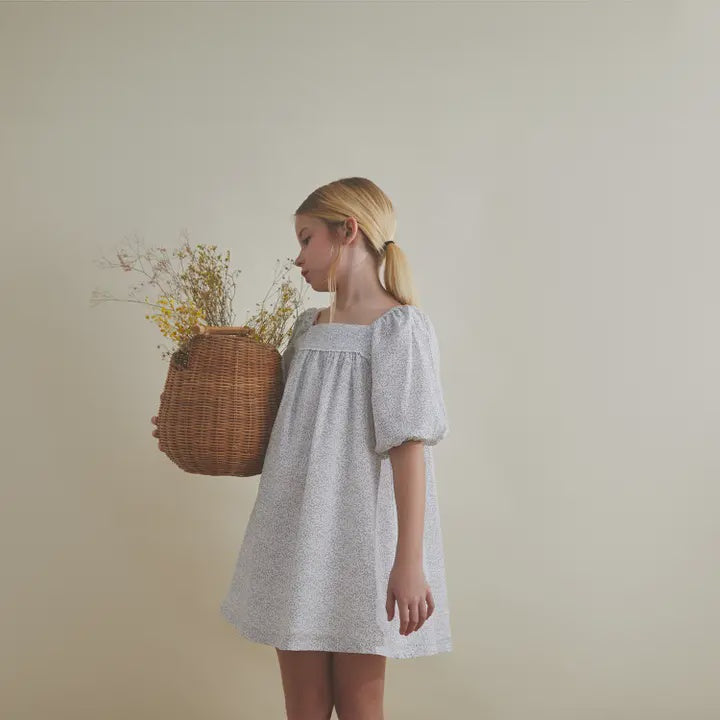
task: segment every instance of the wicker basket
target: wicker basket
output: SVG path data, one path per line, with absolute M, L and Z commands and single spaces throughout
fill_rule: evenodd
M 268 443 L 283 392 L 281 356 L 276 348 L 248 338 L 249 327 L 204 327 L 190 340 L 182 353 L 175 353 L 171 360 L 158 414 L 159 448 L 180 468 L 190 473 L 217 476 L 254 476 L 261 472 Z

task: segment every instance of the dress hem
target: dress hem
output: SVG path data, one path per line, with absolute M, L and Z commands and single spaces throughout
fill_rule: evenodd
M 349 644 L 346 640 L 331 636 L 308 636 L 301 638 L 297 636 L 279 637 L 255 627 L 250 626 L 237 619 L 230 609 L 224 605 L 220 607 L 220 614 L 246 638 L 254 642 L 271 646 L 284 650 L 311 650 L 331 652 L 340 652 L 381 655 L 393 659 L 408 659 L 433 655 L 445 652 L 451 652 L 453 648 L 451 636 L 446 636 L 438 639 L 431 645 L 425 647 L 405 650 L 399 649 L 391 649 L 385 646 L 376 647 L 372 650 L 368 650 L 367 646 L 361 648 L 355 645 Z

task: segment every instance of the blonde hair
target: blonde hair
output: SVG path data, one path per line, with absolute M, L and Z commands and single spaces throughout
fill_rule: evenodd
M 395 212 L 391 200 L 377 185 L 368 179 L 360 177 L 351 177 L 337 180 L 317 188 L 298 207 L 294 215 L 307 215 L 322 220 L 330 230 L 333 243 L 337 249 L 337 254 L 330 266 L 328 274 L 328 288 L 332 295 L 330 310 L 330 323 L 334 318 L 336 285 L 335 281 L 336 271 L 344 246 L 340 241 L 340 232 L 348 217 L 355 217 L 359 230 L 370 251 L 376 254 L 378 271 L 383 260 L 385 261 L 383 287 L 401 304 L 416 305 L 416 297 L 408 261 L 404 252 L 394 241 L 396 226 Z

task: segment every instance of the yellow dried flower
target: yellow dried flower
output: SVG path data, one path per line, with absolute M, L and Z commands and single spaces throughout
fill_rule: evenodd
M 136 270 L 150 280 L 131 289 L 132 302 L 143 302 L 134 298 L 134 292 L 147 285 L 154 286 L 159 292 L 153 302 L 148 294 L 144 296 L 144 303 L 156 312 L 145 315 L 145 319 L 152 321 L 164 336 L 173 342 L 173 347 L 162 357 L 170 357 L 180 350 L 184 350 L 200 326 L 234 326 L 232 303 L 235 292 L 235 279 L 242 271 L 230 271 L 230 250 L 216 254 L 217 246 L 197 244 L 191 247 L 185 234 L 185 242 L 172 253 L 180 262 L 180 268 L 174 267 L 165 247 L 149 250 L 135 257 L 124 251 L 117 252 L 119 264 L 109 264 L 104 267 L 120 267 L 125 271 Z M 246 319 L 244 325 L 250 329 L 248 336 L 258 341 L 275 347 L 281 352 L 292 331 L 292 327 L 302 304 L 301 292 L 286 278 L 293 259 L 287 258 L 290 262 L 275 274 L 270 288 L 255 314 Z M 91 305 L 115 298 L 94 290 L 91 296 Z

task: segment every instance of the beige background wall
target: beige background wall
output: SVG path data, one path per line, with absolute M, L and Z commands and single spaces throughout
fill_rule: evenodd
M 149 245 L 178 245 L 183 228 L 195 242 L 228 247 L 243 276 L 234 307 L 240 320 L 269 286 L 274 260 L 297 253 L 290 214 L 315 186 L 349 174 L 369 176 L 391 196 L 398 212 L 398 241 L 409 255 L 422 301 L 438 332 L 451 433 L 435 450 L 455 648 L 451 654 L 388 663 L 387 717 L 395 720 L 445 717 L 496 720 L 707 720 L 720 717 L 718 502 L 720 498 L 717 183 L 718 153 L 718 3 L 49 3 L 0 5 L 2 291 L 4 311 L 0 717 L 25 720 L 283 718 L 282 693 L 274 649 L 244 640 L 219 614 L 259 480 L 186 475 L 159 452 L 150 432 L 166 370 L 156 346 L 162 339 L 139 305 L 112 303 L 90 310 L 87 299 L 95 286 L 126 294 L 128 278 L 93 265 L 135 233 Z M 310 295 L 310 304 L 325 304 L 328 295 Z

